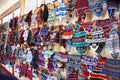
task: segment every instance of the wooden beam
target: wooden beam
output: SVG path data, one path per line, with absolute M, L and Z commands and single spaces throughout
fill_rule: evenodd
M 13 12 L 13 6 L 15 11 L 16 9 L 20 8 L 21 4 L 21 1 L 18 1 L 18 2 L 8 9 L 3 13 L 0 15 L 0 19 L 1 21 L 4 17 Z

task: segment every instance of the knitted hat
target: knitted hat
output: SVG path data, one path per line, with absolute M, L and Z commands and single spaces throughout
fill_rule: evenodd
M 54 57 L 56 59 L 59 61 L 64 62 L 64 63 L 68 61 L 68 55 L 64 54 L 60 52 L 57 52 Z
M 87 56 L 83 55 L 81 57 L 81 63 L 82 63 L 86 64 L 87 68 L 88 69 L 92 71 L 95 65 L 96 67 L 97 63 L 97 58 L 91 56 Z
M 55 8 L 55 12 L 56 18 L 59 18 L 59 22 L 61 22 L 62 18 L 61 20 L 62 17 L 66 17 L 67 13 L 66 9 L 66 5 L 63 3 L 61 3 L 58 5 L 59 6 Z
M 68 61 L 67 66 L 72 67 L 78 69 L 80 68 L 81 57 L 79 56 L 73 55 L 69 55 L 68 57 Z
M 26 20 L 25 18 L 25 22 L 27 22 L 29 27 L 30 25 L 31 27 L 31 22 L 32 10 L 27 14 Z
M 76 12 L 76 15 L 79 17 L 78 20 L 79 23 L 84 23 L 86 17 L 86 13 L 88 10 L 88 0 L 83 0 L 85 1 L 81 0 L 77 0 L 74 8 L 75 8 Z M 79 5 L 80 4 L 82 5 Z
M 52 2 L 50 5 L 51 5 L 51 9 L 49 10 L 48 23 L 50 26 L 54 24 L 55 16 L 54 6 Z
M 65 27 L 65 31 L 64 29 L 62 37 L 64 39 L 71 39 L 73 34 L 73 29 L 72 31 L 73 27 L 73 26 L 69 24 Z
M 91 10 L 93 10 L 95 15 L 98 17 L 100 17 L 102 14 L 103 10 L 103 6 L 104 0 L 99 0 L 99 2 L 96 0 L 89 0 L 89 10 L 93 11 Z
M 94 9 L 94 14 L 98 17 L 102 16 L 103 10 L 103 8 L 96 8 L 98 9 Z
M 86 39 L 86 32 L 85 31 L 79 31 L 80 29 L 83 30 L 83 29 L 81 29 L 82 27 L 80 27 L 80 25 L 78 23 L 76 23 L 76 28 L 77 29 L 75 33 L 73 33 L 73 37 L 72 37 L 72 46 L 76 47 L 76 49 L 78 51 L 79 54 L 82 54 L 85 53 L 86 49 L 87 48 L 88 44 L 87 42 L 85 42 L 85 39 Z M 79 31 L 79 32 L 78 32 Z
M 31 24 L 33 27 L 36 23 L 36 18 L 37 14 L 35 10 L 33 14 L 31 17 Z
M 75 70 L 75 68 L 72 73 L 67 75 L 67 80 L 78 80 L 78 76 L 79 70 Z M 68 70 L 69 72 L 69 69 Z
M 85 1 L 81 0 L 76 0 L 76 3 L 74 8 L 77 9 L 81 9 L 88 8 L 88 0 L 83 0 Z M 81 4 L 81 5 L 80 6 L 80 4 Z
M 52 72 L 54 71 L 54 67 L 51 59 L 49 59 L 48 65 L 48 69 L 51 73 Z
M 118 60 L 106 59 L 104 66 L 103 70 L 102 68 L 102 73 L 108 75 L 106 76 L 111 76 L 120 78 L 120 61 Z
M 112 23 L 113 23 L 117 21 L 113 16 L 111 19 L 99 20 L 97 20 L 95 25 L 99 27 L 103 27 L 102 28 L 104 32 L 104 36 L 105 38 L 109 38 L 109 31 L 110 31 L 112 27 Z
M 98 60 L 98 63 L 94 68 L 91 74 L 91 79 L 103 79 L 101 80 L 106 79 L 107 79 L 107 76 L 104 74 L 102 74 L 102 69 L 104 68 L 105 58 L 102 58 Z
M 83 28 L 86 32 L 88 34 L 90 34 L 92 31 L 94 27 L 94 21 L 90 22 L 88 22 L 81 24 L 79 23 Z
M 47 26 L 45 26 L 40 30 L 41 40 L 45 41 L 44 40 L 46 39 L 49 32 L 48 33 L 49 27 Z
M 107 0 L 108 10 L 109 16 L 110 18 L 113 17 L 114 10 L 117 10 L 119 7 L 119 1 L 115 0 L 117 1 Z
M 38 10 L 37 15 L 35 20 L 36 20 L 38 24 L 41 24 L 42 20 L 41 15 L 42 15 L 42 11 L 41 6 Z
M 106 42 L 105 49 L 109 50 L 108 49 L 110 50 L 112 54 L 110 55 L 114 58 L 112 59 L 117 59 L 119 52 L 119 38 L 117 33 L 118 31 L 117 24 L 114 23 L 113 27 L 110 31 L 109 34 L 110 38 L 106 40 Z M 117 26 L 114 26 L 115 25 Z
M 41 8 L 44 7 L 44 9 L 42 11 L 41 17 L 42 21 L 47 22 L 49 13 L 48 12 L 48 8 L 46 4 L 42 4 L 41 7 Z
M 74 0 L 67 0 L 67 5 L 66 3 L 67 9 L 67 14 L 68 18 L 73 18 L 75 14 L 74 13 L 74 6 L 76 1 Z
M 95 26 L 92 31 L 91 33 L 92 39 L 88 37 L 87 42 L 90 43 L 100 43 L 105 42 L 104 33 L 102 28 L 100 27 Z

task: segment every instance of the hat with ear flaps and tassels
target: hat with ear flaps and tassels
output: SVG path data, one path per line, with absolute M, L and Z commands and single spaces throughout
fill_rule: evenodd
M 95 16 L 100 17 L 102 16 L 103 10 L 103 6 L 104 0 L 99 0 L 99 2 L 96 0 L 88 0 L 89 4 L 89 10 L 94 12 Z
M 86 49 L 89 44 L 85 41 L 86 39 L 86 35 L 87 35 L 83 28 L 76 22 L 76 30 L 74 34 L 73 32 L 72 42 L 72 46 L 76 47 L 76 51 L 77 50 L 79 54 L 81 54 L 85 53 Z

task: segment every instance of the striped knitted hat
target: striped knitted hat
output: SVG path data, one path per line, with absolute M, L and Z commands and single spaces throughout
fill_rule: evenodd
M 76 24 L 76 30 L 74 34 L 73 32 L 72 42 L 72 46 L 76 47 L 76 51 L 77 50 L 79 54 L 81 54 L 85 53 L 86 49 L 88 45 L 89 44 L 85 41 L 86 39 L 86 34 L 87 36 L 86 32 L 81 28 L 83 27 L 79 27 L 81 26 L 77 23 Z M 81 30 L 80 31 L 80 29 L 81 29 Z
M 101 73 L 104 66 L 105 60 L 105 58 L 102 58 L 98 60 L 98 63 L 94 68 L 91 74 L 91 78 L 92 80 L 95 79 L 106 80 L 107 78 L 107 76 L 106 75 Z

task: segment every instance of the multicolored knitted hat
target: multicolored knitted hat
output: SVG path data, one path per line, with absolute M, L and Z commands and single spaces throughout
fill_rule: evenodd
M 90 43 L 100 43 L 105 42 L 104 33 L 102 28 L 100 27 L 94 26 L 94 27 L 90 35 L 92 36 L 92 39 L 88 37 L 87 38 L 87 42 Z
M 51 5 L 51 9 L 49 11 L 48 22 L 49 27 L 50 26 L 54 24 L 55 16 L 54 6 L 52 2 L 50 5 Z
M 104 68 L 105 58 L 102 58 L 98 60 L 98 63 L 94 68 L 91 74 L 91 79 L 97 79 L 106 80 L 107 78 L 106 74 L 102 74 L 102 69 Z
M 104 66 L 103 70 L 102 68 L 102 73 L 107 75 L 108 76 L 116 77 L 120 78 L 120 61 L 119 60 L 107 59 L 106 60 Z
M 78 17 L 79 15 L 78 22 L 80 23 L 84 23 L 86 15 L 86 12 L 88 12 L 88 0 L 83 0 L 85 1 L 81 0 L 77 0 L 74 8 L 75 8 L 76 14 Z M 80 4 L 81 4 L 81 5 L 80 6 Z
M 72 42 L 72 46 L 76 47 L 76 51 L 77 50 L 79 54 L 81 54 L 85 53 L 86 49 L 88 45 L 89 44 L 85 41 L 86 39 L 86 35 L 87 35 L 85 31 L 83 30 L 85 29 L 81 29 L 82 28 L 77 22 L 76 25 L 76 31 L 77 32 L 73 33 Z M 81 32 L 80 29 L 82 30 Z

